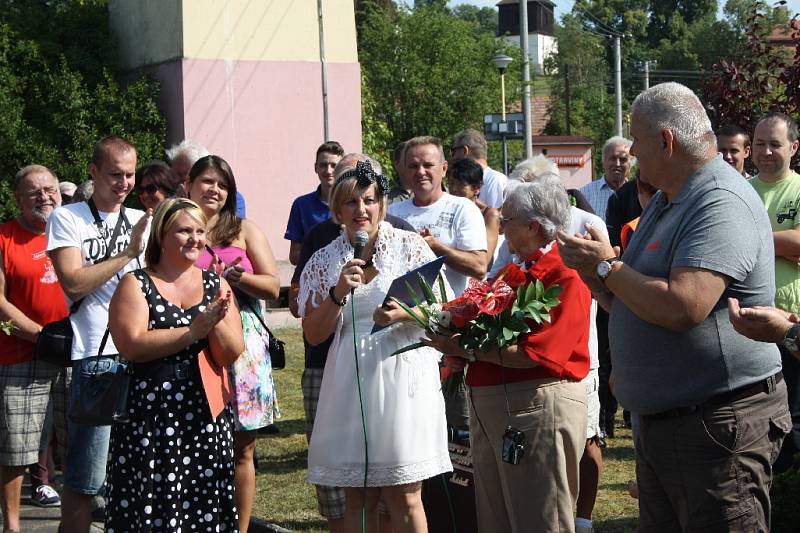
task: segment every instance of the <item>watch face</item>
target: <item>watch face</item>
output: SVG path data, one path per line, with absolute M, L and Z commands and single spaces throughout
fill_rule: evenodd
M 597 274 L 601 279 L 605 279 L 610 274 L 611 265 L 606 261 L 602 261 L 597 265 L 596 270 Z

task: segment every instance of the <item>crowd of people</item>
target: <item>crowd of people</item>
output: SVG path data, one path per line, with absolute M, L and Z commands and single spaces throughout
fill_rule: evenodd
M 564 188 L 557 165 L 542 154 L 519 162 L 508 177 L 488 167 L 488 144 L 479 132 L 467 128 L 453 136 L 449 161 L 439 138 L 421 135 L 403 142 L 392 154 L 397 179 L 391 185 L 378 161 L 326 140 L 315 153 L 316 190 L 293 201 L 285 235 L 295 269 L 289 292 L 290 310 L 301 319 L 306 361 L 301 383 L 308 441 L 308 477 L 331 532 L 426 532 L 421 482 L 452 471 L 447 435 L 468 435 L 473 464 L 477 529 L 482 532 L 564 531 L 591 532 L 606 439 L 614 436 L 619 401 L 633 429 L 640 531 L 769 531 L 771 477 L 791 467 L 800 445 L 800 176 L 790 168 L 799 143 L 797 124 L 785 113 L 769 113 L 750 131 L 728 124 L 715 132 L 697 95 L 679 83 L 662 83 L 641 93 L 632 103 L 630 137 L 609 138 L 602 149 L 603 176 L 578 190 Z M 255 491 L 254 450 L 257 430 L 270 426 L 279 413 L 261 301 L 279 298 L 280 282 L 275 259 L 264 233 L 248 218 L 229 163 L 188 139 L 166 151 L 167 161 L 137 166 L 136 148 L 120 136 L 98 140 L 88 165 L 92 190 L 64 182 L 43 165 L 24 166 L 11 182 L 20 215 L 0 227 L 0 318 L 12 329 L 0 337 L 0 459 L 4 531 L 18 531 L 22 476 L 30 468 L 34 503 L 61 506 L 63 532 L 89 532 L 94 496 L 103 496 L 106 531 L 248 531 Z M 457 335 L 427 333 L 422 344 L 394 356 L 423 335 L 408 313 L 386 297 L 393 280 L 442 256 L 443 289 L 450 299 L 462 295 L 471 279 L 495 279 L 516 263 L 526 279 L 562 288 L 549 319 L 498 352 L 468 349 Z M 122 367 L 130 377 L 124 423 L 98 427 L 76 423 L 66 414 L 98 376 L 116 374 Z M 67 317 L 73 328 L 71 359 L 63 368 L 34 356 L 42 326 Z M 440 377 L 443 366 L 467 378 L 445 402 Z M 53 443 L 64 473 L 62 495 L 49 486 Z M 519 451 L 510 461 L 503 448 L 510 437 Z M 123 205 L 134 190 L 142 210 Z

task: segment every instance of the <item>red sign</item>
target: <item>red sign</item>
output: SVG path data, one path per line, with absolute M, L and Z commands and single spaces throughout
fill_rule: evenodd
M 556 155 L 548 154 L 547 157 L 552 160 L 560 167 L 577 167 L 582 168 L 585 164 L 584 157 L 576 155 Z

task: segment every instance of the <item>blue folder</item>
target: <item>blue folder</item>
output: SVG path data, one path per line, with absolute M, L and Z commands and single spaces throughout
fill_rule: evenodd
M 421 300 L 425 297 L 420 283 L 419 274 L 434 290 L 435 294 L 439 295 L 438 286 L 436 281 L 447 256 L 441 256 L 436 259 L 429 262 L 395 279 L 392 283 L 387 293 L 384 303 L 387 303 L 393 297 L 413 308 L 415 304 L 409 292 L 406 282 L 411 286 Z M 373 334 L 385 328 L 375 323 L 370 333 Z

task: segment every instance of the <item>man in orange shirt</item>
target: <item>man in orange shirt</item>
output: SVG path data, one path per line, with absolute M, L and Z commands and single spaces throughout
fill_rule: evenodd
M 45 226 L 49 216 L 61 203 L 58 180 L 50 170 L 40 165 L 30 165 L 21 169 L 14 178 L 13 188 L 20 213 L 16 218 L 0 226 L 0 320 L 12 322 L 11 335 L 0 333 L 0 427 L 5 428 L 0 433 L 0 482 L 2 486 L 2 511 L 5 531 L 20 531 L 19 510 L 23 475 L 27 466 L 37 462 L 41 436 L 49 401 L 66 401 L 65 388 L 66 371 L 62 368 L 33 358 L 35 342 L 43 325 L 67 316 L 67 311 L 62 290 L 46 250 Z M 48 485 L 41 485 L 36 491 L 48 491 L 44 496 L 55 503 L 59 501 L 57 494 Z M 64 425 L 57 420 L 55 425 L 59 433 L 58 442 L 63 443 L 65 438 Z

